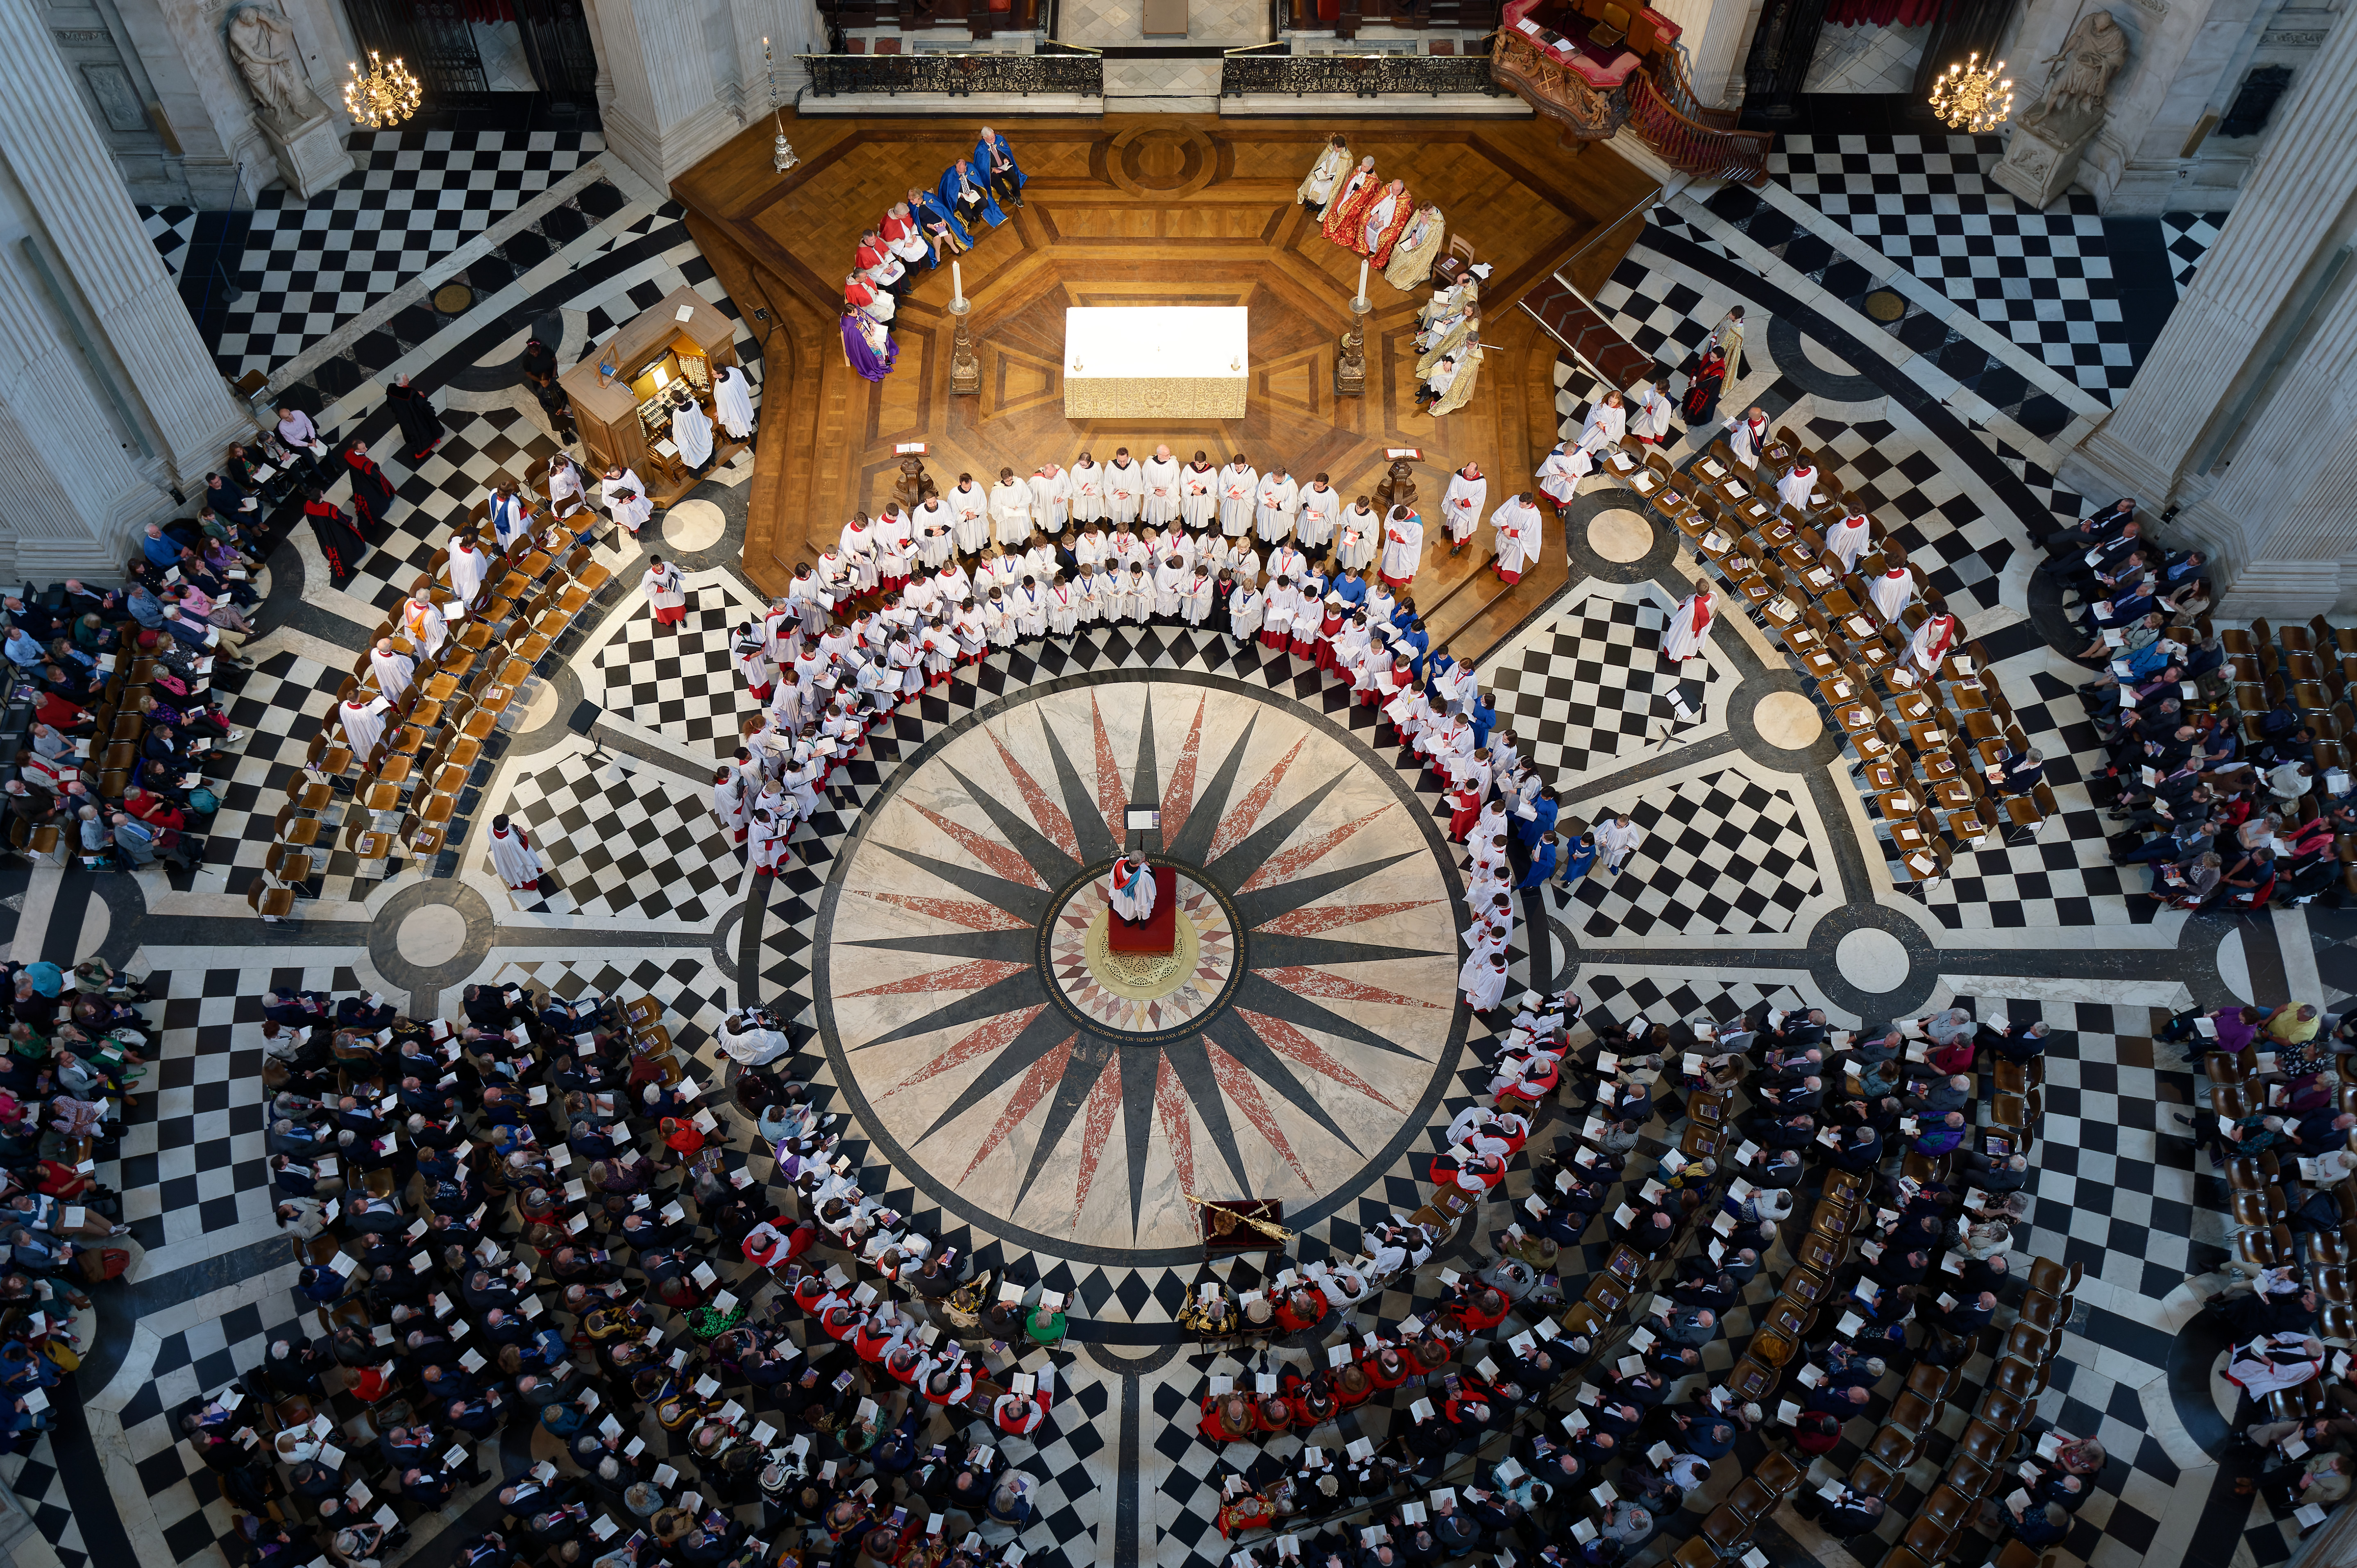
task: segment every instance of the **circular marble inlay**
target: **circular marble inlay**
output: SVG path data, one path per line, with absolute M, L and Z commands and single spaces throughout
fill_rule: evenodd
M 507 724 L 513 733 L 521 735 L 535 731 L 553 718 L 559 701 L 557 682 L 535 677 L 530 680 L 511 703 Z
M 1651 552 L 1654 542 L 1652 525 L 1640 514 L 1624 507 L 1603 510 L 1590 520 L 1587 531 L 1587 545 L 1600 558 L 1619 564 L 1635 563 Z
M 1125 1033 L 1161 1031 L 1200 1016 L 1222 997 L 1235 969 L 1236 950 L 1232 929 L 1221 901 L 1189 875 L 1179 874 L 1175 884 L 1172 951 L 1166 953 L 1115 952 L 1111 946 L 1108 877 L 1100 875 L 1083 882 L 1050 919 L 1049 966 L 1058 992 L 1085 1015 L 1111 1030 Z
M 1896 990 L 1906 982 L 1911 966 L 1905 948 L 1898 938 L 1882 929 L 1868 927 L 1853 929 L 1840 938 L 1835 951 L 1835 967 L 1844 980 L 1862 991 L 1878 994 Z
M 1448 846 L 1400 774 L 1350 734 L 1275 693 L 1203 674 L 1136 671 L 1034 688 L 961 720 L 903 763 L 834 866 L 814 930 L 812 985 L 830 1074 L 901 1182 L 988 1234 L 1089 1263 L 1168 1267 L 1200 1257 L 1200 1225 L 1187 1196 L 1277 1197 L 1290 1223 L 1340 1210 L 1428 1130 L 1462 1037 L 1455 985 L 1459 955 Z M 1171 871 L 1172 950 L 1142 955 L 1112 951 L 1106 876 L 1125 850 Z M 1131 807 L 1159 811 L 1159 832 L 1128 830 Z
M 716 504 L 706 499 L 692 499 L 680 501 L 666 510 L 662 525 L 663 544 L 673 551 L 699 552 L 718 542 L 726 530 L 726 517 Z
M 447 904 L 421 904 L 404 919 L 396 934 L 395 947 L 404 960 L 422 966 L 436 966 L 450 961 L 463 950 L 467 940 L 467 921 L 462 912 Z
M 1813 746 L 1823 733 L 1823 720 L 1815 705 L 1800 693 L 1779 691 L 1769 693 L 1760 700 L 1753 713 L 1754 726 L 1762 739 L 1770 745 L 1785 750 L 1802 750 Z
M 1878 321 L 1896 321 L 1904 315 L 1905 304 L 1902 296 L 1891 290 L 1877 290 L 1868 294 L 1862 303 L 1867 315 Z

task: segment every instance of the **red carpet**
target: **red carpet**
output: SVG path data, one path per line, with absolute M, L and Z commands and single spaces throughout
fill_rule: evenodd
M 1176 874 L 1173 868 L 1158 865 L 1150 868 L 1157 889 L 1153 911 L 1145 925 L 1135 926 L 1108 910 L 1108 949 L 1115 952 L 1169 953 L 1175 946 L 1175 894 Z

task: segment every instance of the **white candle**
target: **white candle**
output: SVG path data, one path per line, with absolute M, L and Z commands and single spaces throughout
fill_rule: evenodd
M 952 276 L 953 300 L 963 301 L 961 263 L 953 260 L 952 264 Z
M 1360 267 L 1357 292 L 1354 297 L 1358 299 L 1367 299 L 1367 289 L 1369 264 L 1367 260 L 1362 259 Z

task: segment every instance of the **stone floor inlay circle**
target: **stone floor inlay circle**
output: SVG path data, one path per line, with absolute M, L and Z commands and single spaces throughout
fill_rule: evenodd
M 1651 524 L 1640 514 L 1627 508 L 1613 508 L 1598 513 L 1588 521 L 1587 537 L 1589 548 L 1600 558 L 1619 564 L 1641 561 L 1652 549 L 1654 538 Z
M 1801 693 L 1778 691 L 1763 695 L 1753 711 L 1754 725 L 1760 737 L 1770 745 L 1782 750 L 1803 750 L 1815 744 L 1824 731 L 1823 719 L 1814 704 Z
M 1840 939 L 1835 951 L 1835 967 L 1844 980 L 1864 992 L 1878 994 L 1893 991 L 1904 984 L 1911 969 L 1906 948 L 1898 938 L 1879 929 L 1866 927 L 1850 930 Z
M 429 903 L 414 908 L 400 924 L 395 939 L 396 949 L 404 959 L 424 967 L 435 967 L 455 959 L 467 944 L 467 919 L 462 911 L 447 904 Z
M 836 1078 L 900 1179 L 987 1233 L 1090 1261 L 1167 1267 L 1200 1255 L 1199 1224 L 1187 1197 L 1275 1196 L 1294 1217 L 1352 1196 L 1393 1160 L 1446 1081 L 1456 1023 L 1457 910 L 1446 842 L 1395 769 L 1354 737 L 1277 694 L 1212 677 L 1139 671 L 1036 688 L 984 709 L 905 762 L 834 868 L 815 930 L 815 1016 Z M 1141 850 L 1173 871 L 1174 952 L 1125 956 L 1110 951 L 1107 875 L 1116 854 Z M 1159 811 L 1158 835 L 1126 832 L 1129 806 Z

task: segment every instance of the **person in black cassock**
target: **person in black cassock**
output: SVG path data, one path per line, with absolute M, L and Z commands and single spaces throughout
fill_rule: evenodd
M 407 375 L 401 375 L 384 392 L 401 426 L 407 462 L 414 467 L 434 450 L 447 434 L 426 392 L 413 387 Z
M 362 526 L 380 526 L 388 522 L 395 493 L 394 486 L 369 453 L 365 444 L 355 441 L 347 448 L 343 458 L 351 475 L 353 507 Z
M 339 582 L 351 576 L 368 546 L 339 507 L 325 499 L 323 491 L 316 486 L 307 487 L 304 512 L 312 526 L 332 578 Z

